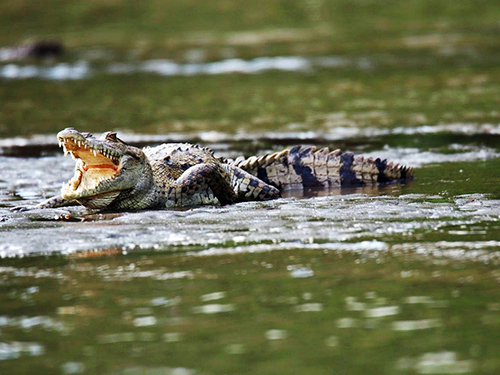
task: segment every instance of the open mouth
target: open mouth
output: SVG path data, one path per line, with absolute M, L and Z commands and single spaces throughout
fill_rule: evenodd
M 75 176 L 65 184 L 62 191 L 63 195 L 74 194 L 80 191 L 89 191 L 96 190 L 103 182 L 114 179 L 119 172 L 120 156 L 115 152 L 99 144 L 91 143 L 87 142 L 83 137 L 76 137 L 69 136 L 65 137 L 59 137 L 59 146 L 63 148 L 65 156 L 69 153 L 76 162 Z

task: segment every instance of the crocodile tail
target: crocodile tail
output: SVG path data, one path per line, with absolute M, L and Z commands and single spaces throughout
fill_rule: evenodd
M 329 151 L 328 147 L 318 150 L 314 147 L 305 147 L 297 146 L 283 151 L 258 157 L 254 156 L 246 159 L 241 157 L 232 162 L 231 165 L 237 166 L 267 183 L 277 187 L 281 190 L 300 188 L 336 188 L 344 186 L 360 186 L 368 184 L 405 180 L 413 177 L 413 172 L 411 168 L 392 163 L 386 160 L 368 158 L 348 152 L 344 153 L 339 150 Z

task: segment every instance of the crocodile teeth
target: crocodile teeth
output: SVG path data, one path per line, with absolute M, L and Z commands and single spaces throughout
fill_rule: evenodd
M 73 152 L 70 152 L 71 157 L 75 160 L 76 160 L 76 158 Z
M 97 152 L 94 148 L 92 151 L 95 157 L 96 155 L 97 157 Z

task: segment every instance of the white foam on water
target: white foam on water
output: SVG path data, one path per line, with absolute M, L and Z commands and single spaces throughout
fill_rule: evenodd
M 200 298 L 203 302 L 206 302 L 215 300 L 219 300 L 227 297 L 227 292 L 221 291 L 223 292 L 215 292 L 202 295 Z
M 143 327 L 152 326 L 156 325 L 157 321 L 155 317 L 153 316 L 146 316 L 144 317 L 138 317 L 133 320 L 133 325 L 136 327 Z
M 193 375 L 197 374 L 197 371 L 192 369 L 180 367 L 150 367 L 132 366 L 121 369 L 120 374 L 127 375 L 135 375 L 139 374 L 144 375 L 156 375 L 160 374 L 165 375 Z
M 196 252 L 190 252 L 189 255 L 200 256 L 208 256 L 241 253 L 254 253 L 271 251 L 276 250 L 284 250 L 305 249 L 351 251 L 384 251 L 389 249 L 388 245 L 384 242 L 373 240 L 375 241 L 362 241 L 354 243 L 311 243 L 313 244 L 290 242 L 283 242 L 275 244 L 260 244 L 244 246 L 237 246 L 233 248 L 212 248 Z M 313 276 L 314 272 L 310 270 L 301 269 L 295 273 L 292 277 L 309 277 Z
M 402 321 L 396 321 L 392 323 L 392 330 L 397 331 L 407 331 L 422 330 L 434 328 L 442 326 L 442 322 L 437 319 L 423 319 L 425 320 Z
M 442 352 L 434 352 L 426 353 L 419 357 L 416 362 L 412 367 L 420 374 L 465 374 L 473 372 L 477 366 L 474 360 L 459 360 L 457 353 L 449 351 L 444 351 Z
M 8 64 L 0 67 L 0 78 L 9 79 L 19 79 L 38 78 L 52 80 L 77 80 L 90 77 L 93 73 L 88 63 L 82 61 L 73 64 L 67 63 L 59 63 L 49 67 L 43 66 Z
M 358 327 L 360 323 L 359 324 L 359 320 L 347 317 L 346 318 L 342 318 L 337 320 L 336 323 L 337 327 L 340 328 L 353 328 Z
M 36 78 L 52 80 L 74 80 L 83 79 L 100 74 L 119 74 L 150 73 L 165 76 L 219 75 L 232 73 L 247 74 L 255 74 L 272 70 L 297 72 L 302 71 L 308 71 L 315 66 L 319 67 L 324 66 L 321 59 L 314 59 L 298 56 L 280 56 L 276 57 L 262 57 L 249 60 L 237 59 L 228 59 L 214 62 L 196 63 L 179 63 L 169 60 L 160 59 L 129 63 L 123 62 L 111 63 L 103 68 L 91 67 L 87 61 L 72 63 L 61 62 L 50 66 L 28 65 L 10 63 L 0 67 L 0 78 L 9 79 L 19 79 Z M 0 61 L 7 60 L 8 51 L 0 51 Z
M 378 307 L 365 310 L 365 316 L 368 318 L 381 318 L 383 317 L 396 315 L 400 313 L 400 309 L 399 306 L 381 306 L 383 307 Z
M 30 330 L 34 328 L 42 328 L 48 331 L 56 331 L 60 332 L 65 330 L 66 326 L 61 322 L 55 320 L 47 316 L 34 316 L 30 317 L 24 316 L 14 317 L 4 316 L 0 316 L 0 327 L 13 327 L 20 328 L 26 330 Z
M 61 370 L 63 374 L 67 375 L 76 374 L 80 374 L 84 373 L 86 368 L 83 362 L 66 362 L 61 365 Z
M 296 278 L 306 278 L 313 277 L 314 275 L 314 271 L 308 267 L 297 267 L 299 268 L 295 268 L 291 269 L 290 274 L 291 277 Z
M 266 331 L 265 334 L 266 339 L 271 340 L 283 340 L 288 338 L 288 333 L 286 330 L 276 329 L 273 329 Z
M 430 164 L 464 162 L 483 161 L 500 157 L 500 153 L 497 153 L 494 149 L 483 147 L 479 147 L 473 151 L 452 153 L 451 154 L 428 151 L 422 151 L 416 148 L 393 148 L 387 147 L 382 150 L 364 153 L 363 154 L 364 157 L 387 159 L 400 164 L 412 167 L 421 167 L 428 164 Z
M 305 303 L 307 304 L 303 304 L 295 306 L 294 307 L 294 311 L 297 312 L 319 312 L 323 311 L 323 304 L 321 303 Z
M 170 343 L 174 342 L 178 342 L 182 340 L 182 334 L 177 332 L 168 332 L 170 333 L 165 333 L 163 336 L 163 341 L 166 342 Z
M 150 302 L 151 305 L 155 307 L 169 307 L 174 306 L 179 304 L 181 300 L 180 297 L 171 298 L 171 299 L 164 297 L 159 297 L 152 299 Z
M 5 360 L 17 359 L 24 355 L 33 356 L 39 356 L 44 354 L 45 350 L 44 346 L 38 343 L 34 342 L 23 342 L 14 341 L 10 342 L 0 342 L 0 361 Z
M 211 314 L 216 314 L 220 313 L 231 312 L 235 310 L 236 308 L 234 304 L 206 304 L 208 305 L 203 305 L 194 307 L 192 311 L 194 312 L 192 313 Z

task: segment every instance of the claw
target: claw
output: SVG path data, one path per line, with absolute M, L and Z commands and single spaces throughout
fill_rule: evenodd
M 33 205 L 31 206 L 19 206 L 11 207 L 9 210 L 12 212 L 22 212 L 34 209 L 37 207 Z

